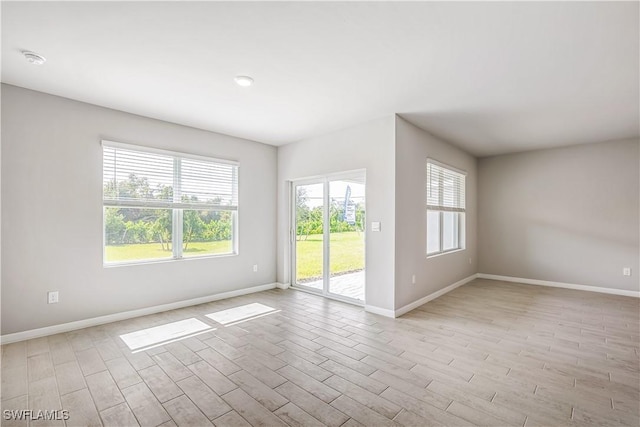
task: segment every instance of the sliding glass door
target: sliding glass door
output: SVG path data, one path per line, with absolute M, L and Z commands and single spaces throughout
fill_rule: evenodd
M 294 246 L 295 284 L 323 292 L 324 262 L 324 182 L 319 183 L 301 184 L 295 186 L 295 237 Z
M 328 288 L 329 293 L 356 300 L 364 301 L 365 265 L 365 240 L 364 223 L 365 207 L 364 201 L 365 191 L 364 175 L 347 177 L 328 181 L 329 191 L 329 232 L 328 247 L 329 251 Z
M 364 302 L 365 282 L 365 172 L 355 172 L 293 183 L 292 199 L 294 203 L 292 239 L 292 274 L 294 286 L 324 295 L 359 303 Z

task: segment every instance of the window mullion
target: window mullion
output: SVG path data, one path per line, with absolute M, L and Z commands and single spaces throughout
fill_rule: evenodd
M 183 238 L 183 210 L 174 208 L 172 211 L 172 241 L 173 257 L 177 259 L 182 258 L 183 244 L 182 246 Z M 174 158 L 173 175 L 173 203 L 180 203 L 182 198 L 181 183 L 181 159 L 177 157 Z
M 439 251 L 440 253 L 444 252 L 444 248 L 443 244 L 444 238 L 444 212 L 440 211 L 439 214 L 439 229 L 440 233 L 439 244 Z
M 441 208 L 444 205 L 443 200 L 444 185 L 443 178 L 444 180 L 443 174 L 443 170 L 439 168 L 438 173 L 438 204 Z M 443 213 L 441 210 L 439 213 L 439 229 L 440 233 L 439 240 L 439 253 L 443 253 L 444 249 L 443 241 L 444 233 L 444 228 Z
M 458 212 L 456 215 L 457 221 L 457 248 L 460 249 L 462 248 L 461 239 L 462 218 L 462 214 Z

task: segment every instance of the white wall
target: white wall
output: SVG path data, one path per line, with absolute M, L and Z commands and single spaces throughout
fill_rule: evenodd
M 290 261 L 288 240 L 289 220 L 289 182 L 298 179 L 358 169 L 366 169 L 366 212 L 368 227 L 366 234 L 366 305 L 389 310 L 394 310 L 394 244 L 395 234 L 394 219 L 395 211 L 394 194 L 395 170 L 394 117 L 390 116 L 385 118 L 319 137 L 280 147 L 278 153 L 278 259 L 277 277 L 279 282 L 290 282 Z M 372 221 L 381 221 L 381 232 L 371 232 L 369 228 Z
M 2 334 L 11 333 L 271 283 L 290 281 L 289 230 L 289 181 L 357 169 L 367 170 L 366 305 L 391 312 L 477 272 L 631 290 L 639 290 L 640 227 L 639 223 L 640 161 L 639 140 L 621 141 L 484 158 L 480 161 L 394 115 L 280 148 L 120 112 L 2 84 L 1 228 Z M 99 140 L 104 139 L 236 160 L 240 162 L 239 256 L 104 268 L 102 262 L 102 152 Z M 466 250 L 427 259 L 425 253 L 425 161 L 428 156 L 467 172 Z M 46 294 L 50 290 L 60 291 L 60 303 L 46 305 Z M 382 231 L 376 234 L 370 231 L 371 221 L 381 221 Z M 621 276 L 622 266 L 634 269 L 631 277 Z M 411 275 L 416 274 L 417 284 L 411 285 Z M 253 274 L 252 265 L 259 264 L 259 271 Z
M 626 290 L 638 291 L 640 280 L 639 220 L 640 174 L 639 140 L 635 139 L 521 153 L 480 159 L 479 164 L 479 250 L 480 258 L 479 271 L 483 273 Z M 632 267 L 633 273 L 631 277 L 622 276 L 622 267 Z
M 396 201 L 395 308 L 400 308 L 474 274 L 477 272 L 477 195 L 476 158 L 459 149 L 438 139 L 400 117 L 396 118 Z M 426 158 L 432 158 L 466 172 L 466 245 L 464 250 L 428 258 L 426 256 Z M 412 285 L 412 277 L 415 273 L 417 283 Z
M 276 147 L 146 118 L 10 86 L 2 85 L 2 249 L 2 334 L 10 333 L 203 296 L 274 282 L 276 277 Z M 239 255 L 235 256 L 105 268 L 102 262 L 102 138 L 215 157 L 234 159 L 240 161 L 239 184 Z M 47 305 L 47 290 L 59 290 L 60 303 Z M 260 265 L 257 274 L 252 271 L 252 264 Z
M 2 184 L 2 158 L 1 154 L 2 150 L 2 132 L 0 132 L 0 310 L 1 310 L 2 280 L 2 225 L 2 190 L 1 192 Z M 2 109 L 1 102 L 3 90 L 3 86 L 4 85 L 0 84 L 0 125 L 2 122 Z M 0 20 L 1 18 L 1 11 L 0 13 Z M 1 325 L 1 318 L 0 320 L 0 327 Z M 0 65 L 0 71 L 1 69 L 1 64 Z M 0 318 L 1 316 L 1 311 L 0 312 Z M 0 6 L 0 11 L 2 9 Z M 1 63 L 1 57 L 0 62 Z

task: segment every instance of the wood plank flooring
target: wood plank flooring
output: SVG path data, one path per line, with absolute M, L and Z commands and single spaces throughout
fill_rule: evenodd
M 297 291 L 274 290 L 2 346 L 2 425 L 135 426 L 437 426 L 639 426 L 640 418 L 639 299 L 486 280 L 476 280 L 395 320 L 367 313 L 360 308 Z M 187 319 L 196 319 L 212 328 L 181 338 L 173 336 L 133 352 L 119 336 Z M 205 315 L 255 303 L 270 307 L 272 311 L 247 320 L 239 318 L 223 326 Z M 69 420 L 6 420 L 7 410 L 69 410 Z

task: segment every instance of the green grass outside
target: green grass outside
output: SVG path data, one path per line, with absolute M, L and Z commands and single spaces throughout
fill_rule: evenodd
M 352 271 L 360 270 L 364 268 L 364 233 L 352 232 L 345 232 L 343 233 L 331 233 L 330 238 L 330 266 L 332 274 L 337 274 Z M 305 241 L 305 236 L 298 236 L 298 240 L 296 243 L 297 261 L 296 270 L 297 281 L 301 281 L 315 279 L 321 279 L 322 275 L 323 253 L 323 234 L 314 234 L 308 236 Z
M 144 244 L 136 244 L 114 245 L 106 246 L 106 262 L 116 262 L 138 260 L 151 260 L 172 258 L 172 250 L 162 250 L 160 243 L 148 243 Z M 203 242 L 190 242 L 186 251 L 182 252 L 184 257 L 188 257 L 229 253 L 232 251 L 232 241 Z
M 364 269 L 364 234 L 355 232 L 331 233 L 330 258 L 331 274 L 337 274 Z M 322 263 L 322 255 L 323 234 L 314 234 L 307 237 L 299 236 L 300 240 L 296 242 L 297 260 L 297 280 L 321 279 Z M 143 260 L 171 259 L 172 251 L 162 250 L 160 243 L 142 244 L 111 245 L 106 247 L 106 262 L 115 262 Z M 182 256 L 186 257 L 230 253 L 232 249 L 232 241 L 219 241 L 217 242 L 191 242 Z

